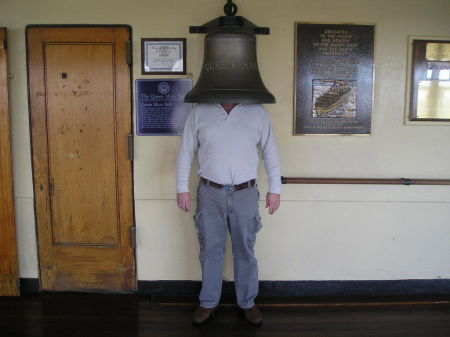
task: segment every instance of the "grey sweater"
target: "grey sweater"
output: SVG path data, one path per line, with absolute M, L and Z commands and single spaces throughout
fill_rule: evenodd
M 220 104 L 196 104 L 187 118 L 178 155 L 176 172 L 177 186 L 177 193 L 189 192 L 189 178 L 193 159 L 196 151 L 198 151 L 199 167 L 198 174 L 202 177 L 220 184 L 238 184 L 257 178 L 257 173 L 259 162 L 258 150 L 261 149 L 269 184 L 269 192 L 280 194 L 281 186 L 281 175 L 280 162 L 274 134 L 272 129 L 270 116 L 267 110 L 261 104 L 238 104 L 228 115 Z

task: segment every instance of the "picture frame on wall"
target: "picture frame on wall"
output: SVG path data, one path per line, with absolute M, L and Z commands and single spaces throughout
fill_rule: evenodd
M 293 131 L 294 135 L 370 135 L 373 104 L 374 58 L 374 40 L 375 26 L 364 24 L 345 24 L 309 23 L 295 22 L 295 75 L 294 120 Z
M 405 111 L 405 124 L 441 125 L 450 122 L 450 37 L 408 36 L 408 72 Z
M 142 75 L 186 75 L 186 38 L 141 38 L 141 53 Z

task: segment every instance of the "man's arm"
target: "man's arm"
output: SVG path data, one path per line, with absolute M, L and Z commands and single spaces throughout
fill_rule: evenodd
M 192 206 L 191 197 L 189 190 L 189 179 L 192 163 L 197 147 L 197 142 L 194 109 L 188 116 L 186 121 L 177 159 L 176 172 L 177 203 L 177 204 L 184 212 L 189 212 Z
M 269 183 L 269 190 L 266 196 L 266 206 L 269 210 L 269 214 L 274 214 L 280 206 L 281 180 L 281 166 L 273 129 L 269 113 L 265 109 L 265 113 L 263 119 L 263 129 L 261 141 L 261 146 L 264 162 L 264 164 Z

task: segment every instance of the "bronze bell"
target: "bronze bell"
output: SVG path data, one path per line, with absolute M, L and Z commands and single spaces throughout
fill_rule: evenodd
M 275 97 L 267 90 L 262 81 L 258 68 L 256 53 L 256 34 L 270 34 L 269 27 L 257 27 L 243 17 L 234 16 L 237 10 L 236 5 L 229 1 L 225 6 L 225 12 L 227 16 L 220 17 L 202 26 L 190 26 L 190 33 L 207 33 L 205 38 L 203 66 L 198 80 L 195 86 L 185 97 L 185 102 L 194 103 L 275 103 Z M 227 5 L 233 9 L 227 11 Z

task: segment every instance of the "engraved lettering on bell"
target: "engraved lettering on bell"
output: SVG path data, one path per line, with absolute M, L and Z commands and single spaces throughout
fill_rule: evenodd
M 250 62 L 248 63 L 244 63 L 243 66 L 242 70 L 243 69 L 245 71 L 258 71 L 258 65 L 256 63 Z
M 209 62 L 205 63 L 204 68 L 206 71 L 219 70 L 230 70 L 234 68 L 234 64 L 233 62 L 219 61 L 212 61 L 214 62 Z

